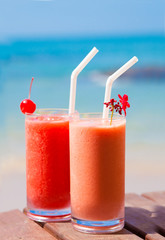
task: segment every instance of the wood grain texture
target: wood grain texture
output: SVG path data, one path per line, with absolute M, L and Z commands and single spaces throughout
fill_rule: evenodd
M 139 206 L 147 209 L 149 205 L 149 208 L 156 205 L 155 204 L 152 200 L 147 199 L 140 195 L 133 193 L 128 193 L 130 194 L 126 194 L 125 197 L 125 204 L 126 206 L 139 207 Z
M 81 233 L 73 229 L 71 222 L 55 223 L 43 223 L 40 225 L 28 219 L 27 216 L 18 210 L 14 210 L 4 213 L 0 213 L 0 240 L 66 240 L 130 240 L 138 240 L 142 239 L 151 240 L 161 240 L 165 239 L 165 192 L 152 192 L 150 193 L 145 193 L 141 196 L 133 193 L 131 194 L 126 194 L 126 206 L 125 210 L 126 214 L 126 222 L 125 227 L 122 231 L 112 234 L 104 234 L 96 235 Z
M 124 229 L 117 233 L 111 234 L 102 234 L 97 235 L 81 233 L 73 229 L 72 225 L 68 222 L 69 223 L 46 223 L 44 226 L 45 230 L 46 230 L 59 239 L 68 240 L 140 240 L 141 238 L 137 236 L 125 229 Z
M 155 192 L 143 193 L 142 196 L 148 199 L 153 201 L 158 204 L 165 206 L 165 191 L 160 191 L 162 192 Z
M 0 240 L 56 240 L 56 238 L 52 236 L 42 228 L 36 223 L 28 219 L 21 211 L 17 210 L 12 210 L 12 211 L 1 213 L 0 214 Z
M 139 232 L 143 238 L 144 236 L 147 240 L 149 236 L 151 240 L 153 238 L 155 239 L 160 238 L 161 240 L 162 236 L 161 235 L 165 236 L 165 207 L 156 204 L 156 203 L 149 199 L 145 198 L 142 196 L 135 194 L 126 194 L 126 227 L 130 230 L 132 229 L 133 232 L 137 231 L 137 234 L 139 230 Z
M 157 225 L 153 222 L 148 214 L 146 214 L 146 210 L 145 209 L 130 207 L 126 207 L 126 219 L 125 228 L 126 228 L 132 232 L 145 239 L 156 240 L 161 240 L 165 239 L 165 238 L 158 233 L 157 230 L 158 229 Z

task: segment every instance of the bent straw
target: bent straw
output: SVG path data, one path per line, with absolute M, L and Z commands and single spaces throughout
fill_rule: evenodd
M 74 113 L 75 109 L 76 90 L 77 80 L 77 78 L 79 74 L 91 60 L 96 54 L 97 54 L 98 50 L 95 46 L 82 61 L 74 70 L 71 75 L 71 79 L 70 94 L 69 109 L 69 113 L 70 115 Z
M 105 95 L 104 102 L 109 102 L 110 100 L 112 85 L 114 81 L 130 68 L 138 61 L 138 58 L 135 56 L 132 58 L 125 64 L 114 73 L 110 76 L 108 78 L 106 84 Z M 102 118 L 104 119 L 108 119 L 108 117 L 109 109 L 105 106 L 107 105 L 104 105 L 103 110 L 103 114 Z

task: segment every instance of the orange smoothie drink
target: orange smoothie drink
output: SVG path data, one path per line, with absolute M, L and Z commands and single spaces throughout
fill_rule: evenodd
M 92 233 L 111 232 L 117 231 L 123 228 L 124 222 L 124 207 L 125 185 L 125 128 L 126 122 L 125 117 L 119 115 L 115 115 L 110 126 L 110 120 L 103 120 L 101 114 L 82 114 L 80 118 L 70 123 L 70 168 L 71 190 L 71 218 L 74 228 L 80 231 Z

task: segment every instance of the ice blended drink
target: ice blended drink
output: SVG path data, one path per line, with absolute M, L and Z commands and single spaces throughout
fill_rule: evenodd
M 77 230 L 87 232 L 111 232 L 119 230 L 124 226 L 124 207 L 125 185 L 125 128 L 126 122 L 125 117 L 118 115 L 114 116 L 111 125 L 108 119 L 104 121 L 101 114 L 87 114 L 82 116 L 78 119 L 70 123 L 70 148 L 71 194 L 71 217 L 73 225 Z
M 57 221 L 61 220 L 64 221 L 70 219 L 70 185 L 69 162 L 69 121 L 68 110 L 39 110 L 34 114 L 30 115 L 26 115 L 25 125 L 26 135 L 26 156 L 27 200 L 27 215 L 34 220 L 41 221 Z

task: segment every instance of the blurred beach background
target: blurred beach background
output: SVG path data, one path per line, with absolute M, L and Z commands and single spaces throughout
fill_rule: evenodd
M 116 99 L 118 94 L 128 94 L 131 107 L 127 112 L 126 161 L 126 192 L 133 192 L 140 193 L 150 191 L 165 190 L 165 55 L 165 2 L 161 0 L 156 1 L 144 0 L 111 0 L 94 1 L 56 0 L 29 1 L 21 0 L 2 0 L 0 4 L 1 11 L 0 22 L 0 103 L 1 110 L 0 125 L 0 212 L 15 208 L 23 209 L 26 204 L 25 155 L 24 115 L 20 111 L 19 106 L 21 101 L 28 96 L 31 77 L 35 78 L 30 98 L 36 103 L 38 108 L 68 108 L 69 103 L 70 75 L 73 70 L 94 46 L 98 48 L 99 52 L 78 77 L 77 89 L 76 108 L 79 112 L 102 112 L 104 99 L 105 84 L 107 77 L 135 55 L 139 58 L 139 62 L 113 84 L 112 95 Z

